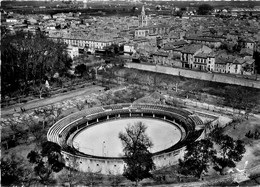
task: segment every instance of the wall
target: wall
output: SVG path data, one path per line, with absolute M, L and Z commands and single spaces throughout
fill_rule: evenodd
M 173 98 L 185 106 L 192 107 L 197 107 L 202 109 L 211 111 L 216 112 L 228 114 L 232 115 L 236 114 L 237 115 L 244 115 L 245 113 L 245 111 L 244 110 L 240 110 L 229 107 L 222 107 L 210 104 L 204 103 L 193 101 L 189 99 Z
M 76 156 L 69 153 L 63 151 L 62 154 L 65 160 L 65 162 L 66 166 L 75 168 L 76 169 L 80 171 L 87 172 L 99 173 L 104 174 L 111 174 L 115 175 L 124 173 L 123 172 L 124 166 L 125 165 L 122 159 L 102 159 L 87 157 Z
M 202 72 L 185 69 L 177 68 L 162 66 L 156 65 L 158 66 L 145 64 L 132 63 L 128 63 L 127 62 L 126 67 L 131 68 L 148 71 L 150 71 L 167 74 L 179 76 L 183 76 L 184 77 L 197 79 L 223 83 L 239 85 L 243 86 L 252 87 L 260 89 L 260 81 L 253 80 L 235 77 L 230 75 L 212 73 Z
M 75 168 L 76 169 L 80 171 L 87 172 L 99 173 L 104 174 L 110 174 L 114 175 L 123 173 L 125 164 L 123 160 L 121 159 L 113 159 L 105 158 L 107 159 L 102 159 L 87 157 L 76 156 L 66 152 L 62 151 L 62 154 L 65 160 L 65 162 L 66 166 Z M 153 160 L 157 169 L 170 166 L 173 165 L 178 164 L 178 159 L 183 158 L 184 154 L 185 147 L 182 148 L 168 153 L 166 153 L 162 154 L 154 156 L 153 155 Z

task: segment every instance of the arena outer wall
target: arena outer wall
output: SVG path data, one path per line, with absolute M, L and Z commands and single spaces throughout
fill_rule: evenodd
M 54 142 L 60 145 L 62 149 L 62 154 L 65 160 L 66 166 L 71 167 L 80 171 L 114 175 L 123 173 L 125 164 L 123 158 L 115 157 L 100 157 L 92 155 L 88 155 L 78 151 L 72 144 L 73 137 L 82 130 L 90 126 L 95 125 L 102 121 L 111 120 L 115 120 L 119 118 L 144 117 L 155 118 L 169 122 L 178 127 L 182 134 L 181 139 L 179 142 L 167 149 L 154 153 L 153 154 L 153 160 L 157 169 L 174 165 L 178 163 L 178 159 L 183 158 L 186 145 L 203 137 L 203 130 L 196 131 L 195 128 L 198 125 L 202 125 L 203 123 L 199 117 L 186 110 L 165 105 L 139 104 L 131 104 L 123 103 L 125 104 L 120 104 L 96 107 L 83 110 L 65 117 L 55 123 L 48 131 L 47 136 L 48 141 Z

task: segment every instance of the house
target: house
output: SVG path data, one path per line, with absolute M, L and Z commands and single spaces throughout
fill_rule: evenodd
M 19 21 L 17 19 L 13 18 L 7 18 L 6 21 L 8 23 L 17 23 Z
M 218 52 L 215 59 L 215 72 L 224 73 L 236 73 L 237 75 L 238 67 L 234 66 L 233 63 L 236 58 L 236 57 L 231 54 L 227 53 L 227 51 L 223 50 L 219 51 Z
M 254 50 L 255 46 L 255 42 L 252 40 L 248 39 L 246 40 L 245 41 L 245 48 L 247 48 L 253 50 Z
M 216 58 L 215 65 L 215 72 L 232 74 L 236 74 L 253 75 L 254 73 L 255 65 L 255 61 L 254 59 L 249 57 L 245 57 L 243 58 L 225 54 L 221 53 L 223 54 L 219 54 Z
M 241 63 L 238 59 L 236 62 L 230 61 L 232 62 L 227 62 L 226 65 L 226 69 L 224 73 L 237 74 L 242 74 L 240 73 L 241 71 L 241 67 L 242 69 Z
M 181 55 L 182 67 L 193 69 L 194 67 L 194 62 L 195 58 L 194 57 L 198 54 L 204 52 L 202 53 L 208 54 L 212 52 L 212 49 L 204 45 L 198 44 L 190 44 L 181 48 Z M 200 56 L 197 56 L 197 59 L 205 59 Z M 199 63 L 201 62 L 196 62 Z
M 204 71 L 214 71 L 215 65 L 215 54 L 214 52 L 208 53 L 200 52 L 195 55 L 194 56 L 194 64 L 193 69 L 196 69 Z
M 67 51 L 69 55 L 72 59 L 75 57 L 79 56 L 79 48 L 75 46 L 68 46 L 67 49 Z
M 163 52 L 157 52 L 152 54 L 153 58 L 153 62 L 156 64 L 161 65 L 169 64 L 169 61 L 168 54 Z
M 186 41 L 182 40 L 178 41 L 165 43 L 163 49 L 169 51 L 169 50 L 177 48 L 182 47 L 188 44 Z
M 129 55 L 128 56 L 134 54 L 132 53 L 136 53 L 134 46 L 134 44 L 125 44 L 124 47 L 124 55 L 127 55 L 125 56 Z
M 52 16 L 54 19 L 61 18 L 66 18 L 67 17 L 66 14 L 62 13 L 58 13 Z
M 135 37 L 145 37 L 149 35 L 149 29 L 145 28 L 140 28 L 136 30 L 135 31 Z
M 143 48 L 141 49 L 145 48 L 145 46 L 149 45 L 149 40 L 145 38 L 135 38 L 134 40 L 133 38 L 133 43 L 136 44 L 136 48 Z
M 38 20 L 34 18 L 30 18 L 26 21 L 29 22 L 31 24 L 37 24 L 38 22 Z
M 253 55 L 254 51 L 252 49 L 248 48 L 242 48 L 240 51 L 240 56 L 245 57 L 253 57 Z
M 242 64 L 243 70 L 243 74 L 246 75 L 251 75 L 255 74 L 255 60 L 253 59 L 246 59 L 244 63 Z
M 226 36 L 227 40 L 236 41 L 240 38 L 239 37 L 240 34 L 236 32 L 231 31 L 233 32 L 229 32 Z
M 226 65 L 227 67 L 227 62 L 223 60 L 219 59 L 216 59 L 215 63 L 215 67 L 214 71 L 217 72 L 222 73 L 226 73 L 226 68 L 227 70 Z
M 165 25 L 154 25 L 152 26 L 148 26 L 135 29 L 135 31 L 134 36 L 137 37 L 146 37 L 150 34 L 164 35 L 169 33 L 170 27 L 171 26 Z
M 77 38 L 79 39 L 72 38 L 54 37 L 48 37 L 51 39 L 55 41 L 59 41 L 65 43 L 69 45 L 76 46 L 82 49 L 83 48 L 87 47 L 89 51 L 94 52 L 96 50 L 104 50 L 105 47 L 109 46 L 113 43 L 112 41 L 102 40 L 89 40 L 83 39 Z
M 220 39 L 208 37 L 185 37 L 185 40 L 190 43 L 192 42 L 195 43 L 199 43 L 205 45 L 206 45 L 212 48 L 216 48 L 220 46 L 222 44 Z
M 233 67 L 234 65 L 236 70 L 235 74 L 254 75 L 252 74 L 254 74 L 255 64 L 255 60 L 251 58 L 236 58 L 233 62 Z
M 180 49 L 189 43 L 185 42 L 187 41 L 181 40 L 179 41 L 173 42 L 169 42 L 165 44 L 164 45 L 162 48 L 163 51 L 169 54 L 170 54 L 171 57 L 176 60 L 177 59 L 179 59 L 180 61 L 181 51 Z
M 153 60 L 153 62 L 154 64 L 163 65 L 177 67 L 182 67 L 182 65 L 181 61 L 177 60 L 174 60 L 173 57 L 172 59 L 170 55 L 164 52 L 157 52 L 152 54 Z

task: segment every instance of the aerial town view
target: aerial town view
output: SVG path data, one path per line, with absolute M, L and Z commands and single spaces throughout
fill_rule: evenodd
M 30 0 L 3 0 L 1 4 L 1 90 L 1 186 L 64 186 L 69 187 L 76 186 L 127 187 L 132 186 L 184 187 L 204 186 L 260 186 L 260 1 L 256 0 L 203 0 Z

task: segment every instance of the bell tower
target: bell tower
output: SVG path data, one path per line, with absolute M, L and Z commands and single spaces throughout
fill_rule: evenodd
M 141 14 L 139 17 L 139 27 L 143 27 L 148 25 L 147 15 L 145 15 L 145 9 L 143 4 Z

